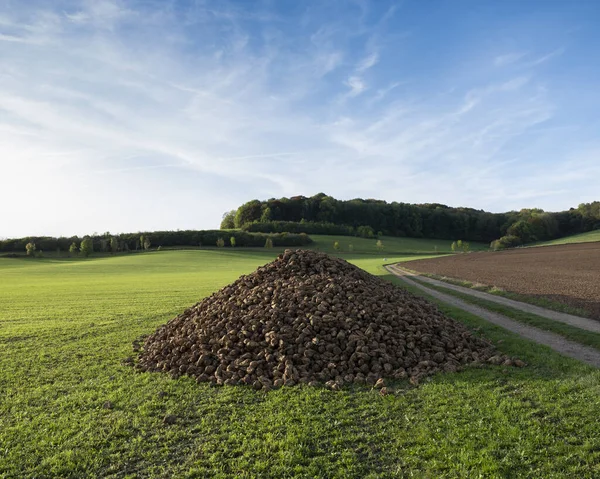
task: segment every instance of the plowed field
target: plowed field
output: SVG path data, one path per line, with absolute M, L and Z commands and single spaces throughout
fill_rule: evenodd
M 596 319 L 600 319 L 600 242 L 591 243 L 517 249 L 508 251 L 464 254 L 410 262 L 410 269 L 420 272 L 446 276 L 501 288 L 505 290 L 534 297 L 542 297 L 587 310 Z

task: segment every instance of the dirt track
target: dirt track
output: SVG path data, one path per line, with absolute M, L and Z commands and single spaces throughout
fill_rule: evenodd
M 410 269 L 423 273 L 430 273 L 498 287 L 505 290 L 535 297 L 542 297 L 587 310 L 596 319 L 600 319 L 600 242 L 533 248 L 524 248 L 501 252 L 472 253 L 425 260 L 412 261 L 407 265 Z
M 386 266 L 387 270 L 405 282 L 446 303 L 452 305 L 517 334 L 525 338 L 547 346 L 564 355 L 581 361 L 600 369 L 600 352 L 596 349 L 567 339 L 557 334 L 539 329 L 516 321 L 505 316 L 466 302 L 454 296 L 443 293 L 411 280 L 409 275 L 401 269 L 397 269 L 392 266 Z

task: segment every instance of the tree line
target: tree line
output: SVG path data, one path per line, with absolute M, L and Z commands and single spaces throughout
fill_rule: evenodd
M 366 238 L 373 238 L 377 235 L 371 226 L 363 226 L 355 227 L 325 222 L 308 222 L 302 219 L 299 223 L 288 221 L 281 221 L 259 222 L 247 223 L 241 226 L 242 230 L 250 232 L 277 233 L 281 233 L 286 232 L 299 234 L 303 233 L 308 234 L 321 234 L 339 236 L 358 236 Z
M 496 242 L 492 246 L 514 245 L 558 238 L 600 228 L 600 202 L 585 203 L 563 212 L 546 212 L 540 209 L 526 209 L 501 213 L 494 213 L 464 207 L 456 208 L 437 203 L 425 204 L 412 204 L 369 199 L 338 200 L 321 193 L 311 197 L 297 196 L 289 198 L 270 199 L 265 201 L 253 200 L 241 205 L 238 209 L 225 213 L 220 228 L 238 228 L 255 232 L 277 232 L 288 231 L 296 233 L 364 236 L 378 236 L 383 235 L 483 242 Z
M 199 247 L 204 246 L 227 247 L 262 247 L 285 246 L 296 247 L 308 245 L 313 242 L 307 234 L 273 233 L 258 233 L 243 231 L 203 230 L 187 230 L 183 231 L 161 231 L 137 233 L 129 233 L 113 235 L 109 232 L 81 237 L 76 236 L 68 237 L 54 237 L 42 236 L 8 239 L 0 241 L 0 252 L 24 252 L 31 256 L 39 256 L 43 251 L 52 252 L 59 251 L 86 256 L 94 252 L 114 253 L 149 250 L 153 247 L 157 248 L 170 247 Z

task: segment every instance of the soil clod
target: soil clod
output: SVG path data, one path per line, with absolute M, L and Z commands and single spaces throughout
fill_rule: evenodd
M 163 423 L 167 425 L 172 425 L 176 423 L 177 421 L 177 417 L 174 415 L 166 415 L 163 420 Z

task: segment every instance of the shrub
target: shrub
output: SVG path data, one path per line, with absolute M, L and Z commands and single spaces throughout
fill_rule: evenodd
M 357 229 L 357 236 L 358 236 L 366 238 L 374 238 L 375 234 L 373 228 L 369 226 L 359 226 Z
M 513 235 L 506 235 L 497 240 L 493 241 L 490 245 L 491 249 L 495 251 L 513 247 L 520 246 L 522 242 L 521 238 Z
M 36 246 L 35 243 L 31 242 L 30 242 L 26 244 L 26 252 L 28 256 L 34 256 L 36 250 Z
M 216 246 L 222 248 L 220 247 L 224 247 L 225 243 L 223 239 L 224 238 L 219 237 L 216 242 Z

